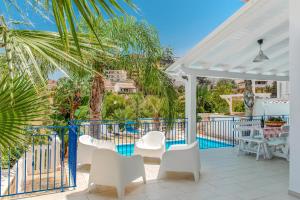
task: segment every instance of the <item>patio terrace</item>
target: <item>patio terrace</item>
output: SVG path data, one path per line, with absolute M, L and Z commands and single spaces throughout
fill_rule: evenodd
M 156 180 L 159 167 L 158 163 L 155 163 L 147 161 L 145 165 L 147 180 L 147 184 L 143 184 L 141 178 L 126 187 L 125 199 L 132 200 L 138 200 L 142 199 L 149 200 L 156 200 L 165 199 L 180 200 L 187 199 L 191 200 L 195 199 L 199 200 L 203 199 L 208 200 L 258 200 L 262 199 L 267 200 L 289 200 L 297 199 L 287 194 L 288 189 L 289 165 L 287 161 L 283 159 L 261 160 L 256 162 L 254 156 L 237 156 L 236 150 L 232 148 L 216 149 L 202 150 L 201 155 L 202 169 L 199 183 L 196 185 L 191 174 L 169 174 L 168 179 Z M 49 194 L 42 196 L 30 197 L 30 199 L 57 200 L 57 199 L 74 200 L 106 200 L 117 199 L 116 192 L 114 188 L 99 186 L 90 193 L 87 192 L 87 185 L 89 173 L 89 166 L 84 166 L 78 170 L 78 178 L 77 176 L 78 185 L 77 189 L 64 192 Z

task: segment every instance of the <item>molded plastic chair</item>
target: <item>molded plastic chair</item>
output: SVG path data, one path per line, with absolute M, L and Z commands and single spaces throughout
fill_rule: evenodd
M 282 131 L 279 137 L 272 138 L 272 139 L 267 142 L 268 146 L 272 156 L 284 158 L 288 161 L 289 161 L 289 125 L 285 125 L 281 127 Z
M 90 172 L 88 190 L 90 190 L 93 185 L 99 185 L 112 186 L 116 187 L 119 199 L 124 197 L 124 189 L 127 184 L 140 177 L 144 178 L 143 179 L 144 183 L 146 183 L 145 171 L 143 159 L 141 156 L 137 155 L 131 156 L 133 157 L 128 157 L 122 156 L 115 152 L 107 149 L 97 149 L 93 152 L 91 168 Z
M 164 153 L 162 159 L 160 167 L 159 172 L 158 178 L 163 178 L 165 175 L 167 171 L 176 172 L 190 172 L 194 174 L 195 183 L 199 181 L 201 165 L 200 162 L 200 154 L 198 145 L 198 141 L 193 143 L 188 145 L 172 145 L 167 152 Z
M 135 143 L 134 152 L 135 155 L 140 155 L 144 157 L 156 158 L 160 158 L 160 160 L 162 156 L 165 151 L 165 136 L 163 132 L 157 131 L 152 131 L 150 132 L 149 132 L 145 135 L 137 142 Z
M 114 144 L 112 142 L 108 141 L 99 140 L 92 137 L 88 135 L 83 135 L 79 137 L 78 146 L 78 164 L 80 165 L 87 164 L 91 164 L 92 162 L 92 155 L 94 150 L 98 148 L 102 148 L 106 149 L 115 150 L 116 148 Z

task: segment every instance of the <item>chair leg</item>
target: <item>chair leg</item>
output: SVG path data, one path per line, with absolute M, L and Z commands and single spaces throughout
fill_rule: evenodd
M 118 199 L 119 199 L 123 200 L 125 195 L 125 188 L 121 187 L 117 187 L 117 191 Z
M 258 144 L 258 148 L 256 154 L 257 154 L 256 159 L 258 161 L 260 156 L 261 146 L 261 144 Z
M 165 173 L 166 173 L 164 170 L 160 169 L 159 168 L 158 179 L 161 179 L 165 177 Z
M 198 183 L 200 178 L 200 172 L 199 171 L 195 171 L 194 174 L 194 179 L 196 183 Z
M 267 159 L 271 159 L 269 152 L 267 143 L 266 142 L 263 146 L 264 154 L 264 158 Z
M 146 176 L 144 174 L 142 178 L 143 178 L 143 183 L 146 184 Z
M 237 155 L 240 156 L 241 154 L 242 149 L 241 146 L 241 142 L 239 141 L 238 147 L 238 151 Z
M 88 193 L 90 193 L 92 189 L 93 186 L 91 182 L 90 181 L 89 179 L 88 184 L 88 188 L 87 189 Z

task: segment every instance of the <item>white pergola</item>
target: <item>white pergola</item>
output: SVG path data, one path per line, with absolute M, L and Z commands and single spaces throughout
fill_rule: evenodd
M 230 115 L 233 114 L 233 99 L 243 99 L 243 94 L 231 94 L 229 95 L 220 95 L 220 97 L 226 101 L 229 106 L 229 111 Z M 271 97 L 271 93 L 255 93 L 255 98 L 269 98 Z
M 290 101 L 290 119 L 291 124 L 290 133 L 290 193 L 296 196 L 300 197 L 300 133 L 298 133 L 300 129 L 300 87 L 300 0 L 251 0 L 211 33 L 184 56 L 167 69 L 168 74 L 177 81 L 185 84 L 186 92 L 186 117 L 188 120 L 188 142 L 196 141 L 196 77 L 207 77 L 252 80 L 263 80 L 290 81 L 291 90 Z M 270 58 L 267 62 L 253 63 L 253 60 L 258 53 L 259 49 L 257 42 L 260 39 L 265 39 L 262 48 L 265 54 Z

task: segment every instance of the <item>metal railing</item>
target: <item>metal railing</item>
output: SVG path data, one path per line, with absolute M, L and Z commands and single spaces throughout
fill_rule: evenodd
M 265 115 L 263 116 L 241 117 L 234 116 L 236 117 L 229 116 L 219 117 L 211 117 L 201 120 L 197 122 L 197 137 L 200 138 L 200 148 L 203 149 L 217 148 L 230 147 L 234 147 L 237 142 L 237 137 L 239 137 L 240 132 L 234 130 L 239 122 L 256 122 L 263 126 L 262 121 L 266 121 L 272 117 L 279 117 L 286 122 L 287 126 L 289 123 L 289 116 L 283 115 Z
M 133 154 L 134 144 L 138 140 L 149 131 L 161 131 L 165 133 L 166 139 L 166 147 L 168 148 L 174 144 L 182 144 L 186 143 L 187 139 L 187 133 L 186 129 L 187 125 L 187 121 L 184 119 L 169 120 L 163 119 L 142 119 L 134 121 L 132 120 L 120 122 L 112 120 L 88 121 L 73 121 L 74 125 L 78 126 L 78 135 L 89 135 L 95 138 L 102 140 L 110 141 L 115 144 L 119 153 L 123 155 L 129 156 Z
M 20 146 L 9 149 L 0 155 L 0 197 L 18 195 L 53 190 L 59 190 L 63 191 L 67 188 L 76 187 L 77 149 L 78 136 L 83 135 L 89 135 L 95 138 L 113 142 L 116 146 L 119 153 L 126 156 L 132 155 L 134 150 L 134 143 L 140 139 L 149 131 L 161 131 L 165 133 L 167 150 L 172 144 L 183 144 L 187 142 L 187 119 L 181 119 L 168 120 L 162 119 L 140 119 L 135 121 L 132 120 L 126 121 L 103 120 L 99 121 L 72 121 L 69 126 L 56 126 L 34 127 L 27 130 L 29 135 Z M 212 117 L 203 119 L 197 122 L 197 139 L 200 149 L 204 149 L 234 147 L 239 133 L 235 131 L 235 127 L 238 122 L 259 122 L 275 116 L 255 116 L 251 118 L 243 117 Z M 289 116 L 276 116 L 281 118 L 289 124 Z
M 29 135 L 20 146 L 11 148 L 2 153 L 0 160 L 0 197 L 4 197 L 53 190 L 59 190 L 64 191 L 65 188 L 76 187 L 76 173 L 77 141 L 76 128 L 69 126 L 49 126 L 47 127 L 33 127 L 28 129 Z

